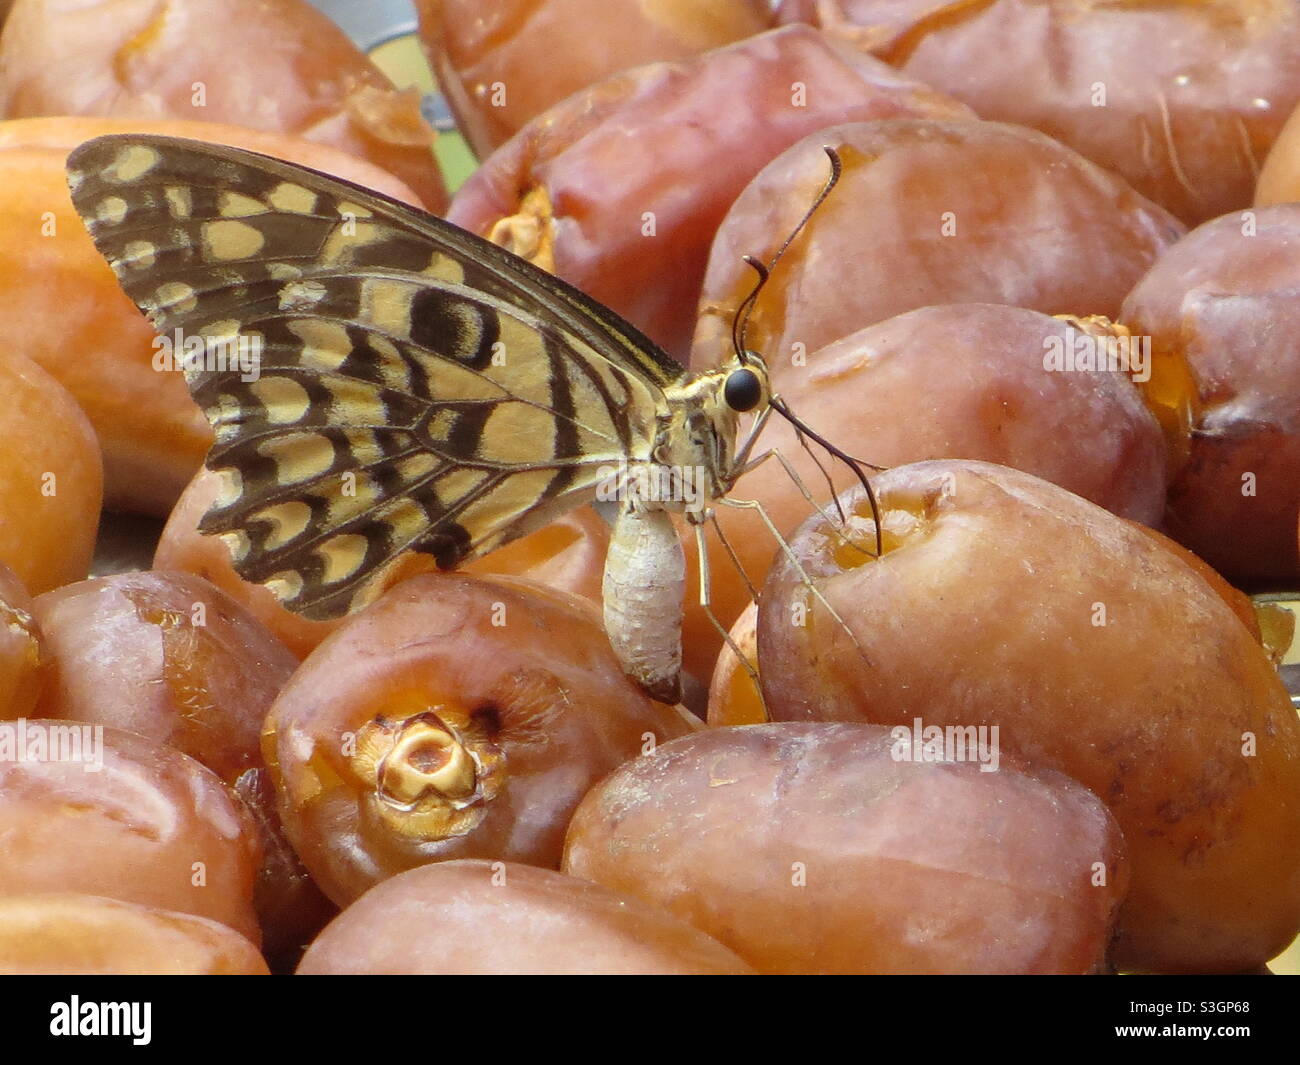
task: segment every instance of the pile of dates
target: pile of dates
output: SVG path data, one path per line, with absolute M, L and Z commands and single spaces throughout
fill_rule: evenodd
M 0 831 L 0 971 L 8 973 L 1239 973 L 1263 971 L 1300 934 L 1300 722 L 1278 671 L 1292 644 L 1293 615 L 1251 594 L 1300 588 L 1300 9 L 1290 0 L 1094 3 L 1077 0 L 524 0 L 418 0 L 420 42 L 478 169 L 450 194 L 415 89 L 401 90 L 307 0 L 15 0 L 0 4 Z M 706 537 L 712 618 L 700 602 L 694 540 L 685 524 L 684 703 L 658 703 L 626 677 L 602 627 L 600 599 L 609 525 L 586 505 L 452 573 L 412 554 L 365 610 L 332 622 L 299 617 L 236 572 L 224 543 L 198 530 L 223 483 L 203 466 L 212 430 L 72 209 L 64 160 L 82 141 L 110 132 L 158 133 L 238 146 L 311 167 L 436 213 L 579 287 L 696 372 L 727 363 L 759 262 L 771 261 L 826 186 L 832 148 L 841 172 L 748 309 L 744 343 L 764 357 L 782 402 L 853 463 L 773 417 L 758 449 L 778 452 L 741 477 L 716 515 Z M 144 565 L 105 562 L 124 535 Z

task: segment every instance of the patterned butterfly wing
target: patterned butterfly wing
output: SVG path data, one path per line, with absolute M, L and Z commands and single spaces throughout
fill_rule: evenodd
M 222 476 L 222 491 L 200 528 L 224 538 L 242 577 L 266 585 L 288 607 L 310 618 L 334 618 L 366 603 L 374 574 L 409 548 L 432 553 L 442 568 L 486 553 L 593 497 L 603 466 L 649 457 L 666 388 L 685 371 L 627 323 L 572 288 L 491 243 L 404 204 L 316 172 L 242 150 L 171 138 L 119 135 L 90 140 L 71 153 L 68 168 L 74 203 L 121 284 L 162 335 L 180 340 L 188 385 L 213 426 L 216 439 L 206 464 Z M 239 354 L 257 354 L 253 372 Z

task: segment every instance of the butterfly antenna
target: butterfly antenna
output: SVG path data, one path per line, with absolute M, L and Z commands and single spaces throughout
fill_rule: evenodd
M 732 331 L 733 347 L 737 357 L 742 364 L 746 361 L 746 339 L 750 318 L 757 300 L 776 265 L 832 191 L 838 182 L 842 171 L 842 163 L 836 150 L 829 146 L 822 146 L 831 164 L 831 172 L 825 184 L 811 205 L 766 266 L 751 255 L 745 255 L 742 260 L 756 271 L 758 279 L 753 289 L 739 307 L 733 321 Z
M 883 543 L 880 513 L 877 498 L 860 462 L 819 434 L 797 417 L 780 397 L 771 397 L 770 406 L 793 426 L 798 433 L 805 434 L 827 451 L 831 455 L 842 462 L 852 470 L 865 491 L 869 502 L 875 527 L 876 556 L 883 554 Z

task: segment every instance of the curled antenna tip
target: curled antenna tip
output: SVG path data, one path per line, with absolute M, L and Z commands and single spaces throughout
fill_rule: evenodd
M 831 162 L 831 174 L 820 192 L 766 266 L 753 256 L 746 254 L 741 258 L 758 273 L 758 282 L 738 308 L 732 323 L 732 340 L 735 353 L 741 364 L 747 361 L 746 338 L 750 319 L 762 290 L 776 265 L 805 227 L 838 182 L 841 171 L 841 163 L 837 150 L 825 144 L 823 148 Z

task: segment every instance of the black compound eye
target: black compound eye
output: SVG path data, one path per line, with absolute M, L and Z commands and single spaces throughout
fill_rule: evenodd
M 751 369 L 743 368 L 731 372 L 727 377 L 724 386 L 724 400 L 731 409 L 738 412 L 749 412 L 757 406 L 762 398 L 763 387 L 759 378 Z

